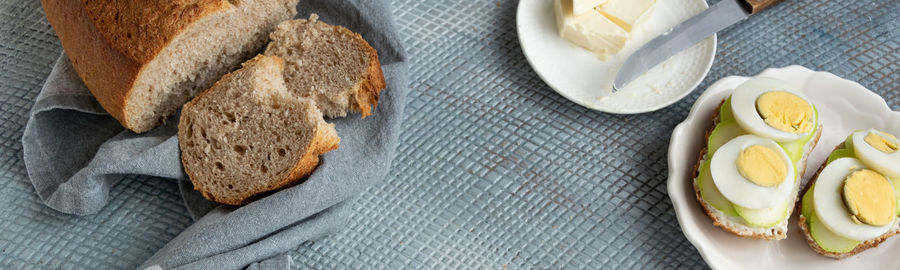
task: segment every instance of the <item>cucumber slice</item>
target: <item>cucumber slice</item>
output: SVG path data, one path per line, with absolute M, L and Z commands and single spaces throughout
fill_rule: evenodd
M 894 188 L 895 195 L 897 198 L 897 215 L 900 216 L 900 179 L 896 179 L 890 178 L 890 182 L 892 183 L 892 187 Z
M 852 251 L 856 246 L 860 244 L 860 241 L 844 238 L 835 234 L 829 230 L 817 218 L 813 209 L 813 203 L 812 192 L 815 187 L 814 185 L 803 197 L 801 203 L 801 212 L 805 218 L 806 217 L 811 236 L 822 249 L 829 252 L 842 253 Z
M 698 178 L 698 186 L 700 190 L 701 197 L 704 201 L 718 210 L 721 211 L 727 215 L 734 216 L 738 216 L 734 209 L 733 204 L 728 201 L 719 191 L 712 180 L 711 174 L 709 168 L 710 161 L 706 160 L 700 167 L 700 174 Z
M 740 128 L 736 121 L 733 120 L 731 121 L 720 122 L 710 134 L 708 142 L 708 147 L 707 151 L 708 157 L 712 157 L 716 150 L 723 145 L 734 138 L 743 135 L 747 133 Z
M 852 132 L 851 135 L 846 138 L 844 142 L 844 145 L 840 148 L 835 149 L 829 156 L 826 162 L 826 165 L 832 161 L 840 158 L 847 157 L 855 157 L 855 153 L 853 147 Z
M 796 165 L 797 163 L 802 157 L 804 153 L 804 147 L 808 140 L 799 140 L 791 142 L 779 142 L 778 144 L 784 149 L 786 153 L 789 157 L 791 159 L 792 163 Z
M 851 251 L 858 245 L 861 243 L 858 241 L 841 237 L 828 230 L 827 227 L 814 216 L 808 217 L 810 233 L 813 238 L 820 247 L 828 252 L 843 253 Z
M 774 226 L 783 221 L 787 218 L 790 205 L 793 197 L 774 207 L 766 209 L 751 209 L 742 207 L 734 204 L 733 207 L 740 217 L 742 217 L 747 224 L 754 227 L 767 228 Z
M 848 149 L 853 149 L 853 133 L 864 131 L 861 129 L 859 130 L 855 130 L 845 139 L 843 148 Z
M 812 193 L 811 191 L 815 188 L 815 184 L 813 186 L 809 188 L 807 192 L 802 196 L 801 201 L 801 214 L 806 217 L 809 217 L 815 214 L 812 202 Z
M 848 149 L 842 148 L 834 151 L 830 154 L 826 162 L 826 165 L 834 160 L 841 158 L 848 157 L 855 157 L 854 150 L 852 149 Z
M 731 96 L 729 96 L 721 107 L 719 113 L 719 121 L 722 122 L 735 121 L 731 108 Z

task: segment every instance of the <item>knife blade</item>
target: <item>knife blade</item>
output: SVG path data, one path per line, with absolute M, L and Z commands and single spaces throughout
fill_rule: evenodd
M 713 34 L 747 18 L 751 15 L 761 11 L 780 1 L 781 0 L 723 0 L 708 9 L 681 23 L 645 44 L 628 58 L 620 69 L 613 84 L 613 92 L 623 88 L 629 83 L 653 67 L 681 51 L 697 43 Z

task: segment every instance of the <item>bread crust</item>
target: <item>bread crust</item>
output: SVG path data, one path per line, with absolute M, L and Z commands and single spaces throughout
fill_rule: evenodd
M 695 197 L 706 215 L 713 221 L 713 225 L 722 229 L 727 232 L 740 237 L 756 239 L 773 240 L 785 239 L 787 235 L 786 220 L 776 226 L 784 225 L 785 230 L 775 230 L 773 234 L 761 233 L 749 233 L 737 228 L 730 226 L 726 220 L 723 220 L 716 214 L 717 210 L 703 200 L 697 182 L 700 173 L 699 168 L 704 161 L 708 150 L 706 143 L 700 151 L 696 162 L 693 168 L 693 172 L 691 180 L 695 193 Z M 709 137 L 719 122 L 719 116 L 721 108 L 728 98 L 722 100 L 712 114 L 712 123 L 705 133 L 705 142 L 708 142 Z M 813 138 L 808 144 L 808 151 L 812 150 L 821 138 L 822 127 L 820 124 Z M 799 174 L 800 178 L 805 173 L 808 161 L 807 154 L 809 153 L 804 153 L 804 157 L 799 161 L 803 162 L 802 170 Z M 798 205 L 799 195 L 795 194 L 794 204 L 789 208 L 787 217 L 790 217 L 794 208 L 794 205 Z
M 140 63 L 146 63 L 152 60 L 177 36 L 195 22 L 211 14 L 228 10 L 234 8 L 227 0 L 154 0 L 132 1 L 108 0 L 81 0 L 82 8 L 86 10 L 86 14 L 106 42 L 125 56 Z M 164 23 L 150 23 L 154 21 Z
M 159 70 L 153 64 L 186 32 L 206 18 L 237 11 L 237 7 L 228 0 L 154 0 L 132 1 L 108 0 L 41 0 L 44 10 L 76 72 L 103 108 L 126 128 L 139 133 L 151 130 L 170 115 L 157 115 L 158 119 L 153 122 L 134 118 L 141 117 L 143 105 L 137 96 L 144 94 L 143 86 Z M 174 114 L 174 109 L 159 114 Z
M 148 62 L 154 59 L 159 52 L 191 24 L 210 14 L 232 8 L 226 0 L 170 1 L 166 0 L 144 1 L 116 1 L 112 0 L 90 1 L 66 0 L 41 0 L 49 22 L 53 27 L 76 72 L 104 109 L 125 127 L 138 132 L 146 130 L 136 130 L 133 124 L 129 122 L 125 108 L 138 77 Z M 157 21 L 166 23 L 151 23 L 147 21 Z
M 128 56 L 113 45 L 95 25 L 89 14 L 88 9 L 82 1 L 74 0 L 41 0 L 42 4 L 49 22 L 53 27 L 76 72 L 90 91 L 97 99 L 101 106 L 125 127 L 130 127 L 124 114 L 125 101 L 136 80 L 144 64 L 135 59 Z
M 900 233 L 900 227 L 896 227 L 876 238 L 860 243 L 851 251 L 844 253 L 829 252 L 823 249 L 813 238 L 805 216 L 802 213 L 802 202 L 796 205 L 796 210 L 799 214 L 799 220 L 798 225 L 807 243 L 812 250 L 826 257 L 837 259 L 843 259 L 857 254 L 868 249 L 876 247 L 889 238 Z M 819 175 L 826 166 L 828 164 L 824 163 L 818 168 L 816 173 L 813 177 L 802 190 L 800 197 L 807 193 L 816 181 Z M 845 143 L 841 143 L 836 146 L 832 152 L 843 147 Z
M 354 96 L 355 102 L 353 105 L 355 109 L 360 112 L 362 118 L 372 115 L 372 111 L 376 108 L 379 99 L 380 93 L 386 86 L 386 84 L 380 62 L 376 51 L 363 40 L 366 46 L 365 46 L 370 53 L 370 64 L 365 79 L 358 85 L 354 91 Z

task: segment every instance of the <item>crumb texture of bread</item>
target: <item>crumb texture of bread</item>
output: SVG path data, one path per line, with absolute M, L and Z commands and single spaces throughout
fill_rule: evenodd
M 795 205 L 799 205 L 798 193 L 801 186 L 802 176 L 805 172 L 809 155 L 820 139 L 822 132 L 822 124 L 816 128 L 816 133 L 804 147 L 804 153 L 798 162 L 802 166 L 792 193 L 795 197 L 788 209 L 787 219 L 769 228 L 761 228 L 745 225 L 739 217 L 732 217 L 717 209 L 703 200 L 700 191 L 697 180 L 700 174 L 699 170 L 700 166 L 711 154 L 707 153 L 707 147 L 705 144 L 698 155 L 698 159 L 693 169 L 692 179 L 692 183 L 695 193 L 695 197 L 707 216 L 711 219 L 714 225 L 734 235 L 747 238 L 771 240 L 779 240 L 787 238 L 788 226 L 788 222 Z M 708 142 L 709 137 L 719 121 L 719 111 L 726 100 L 724 99 L 715 110 L 711 118 L 712 123 L 706 132 L 705 141 Z
M 320 110 L 328 117 L 345 117 L 349 111 L 358 112 L 364 117 L 371 115 L 377 104 L 380 92 L 386 86 L 377 53 L 360 35 L 340 26 L 334 26 L 318 21 L 317 14 L 312 14 L 310 19 L 301 19 L 282 22 L 270 35 L 271 41 L 263 54 L 281 57 L 286 60 L 285 79 L 289 90 L 299 96 L 315 100 Z
M 226 75 L 209 89 L 183 107 L 178 134 L 183 166 L 195 187 L 209 200 L 231 205 L 240 205 L 248 203 L 263 194 L 295 184 L 313 172 L 319 163 L 319 156 L 325 153 L 338 148 L 339 140 L 333 124 L 326 123 L 312 100 L 295 97 L 287 91 L 282 76 L 283 62 L 280 58 L 260 55 L 245 63 L 243 68 Z
M 139 133 L 147 131 L 157 126 L 198 93 L 207 88 L 223 75 L 239 67 L 240 63 L 256 54 L 264 47 L 268 34 L 278 23 L 295 16 L 297 0 L 187 0 L 169 1 L 165 0 L 131 1 L 42 0 L 45 11 L 77 73 L 102 106 L 125 127 Z

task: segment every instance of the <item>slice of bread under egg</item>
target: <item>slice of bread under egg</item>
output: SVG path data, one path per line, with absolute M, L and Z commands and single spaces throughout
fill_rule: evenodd
M 855 255 L 861 252 L 877 246 L 889 238 L 900 233 L 900 222 L 894 222 L 889 230 L 878 236 L 864 241 L 859 241 L 855 246 L 849 247 L 845 250 L 838 250 L 821 246 L 818 241 L 814 238 L 811 220 L 818 217 L 808 217 L 803 210 L 804 205 L 802 201 L 796 205 L 796 211 L 800 213 L 798 223 L 801 232 L 804 236 L 811 249 L 824 256 L 835 259 L 841 259 Z M 847 143 L 840 143 L 832 152 L 829 156 L 828 161 L 822 164 L 812 179 L 806 184 L 801 193 L 801 199 L 812 194 L 807 194 L 818 180 L 824 169 L 829 165 L 831 161 L 836 160 L 842 157 L 856 157 L 852 150 L 847 147 Z M 893 187 L 896 192 L 897 187 L 896 182 Z M 847 151 L 842 154 L 841 151 Z M 851 139 L 853 135 L 847 140 Z M 814 213 L 810 210 L 807 211 Z
M 698 155 L 698 160 L 693 169 L 692 185 L 694 188 L 696 198 L 706 214 L 712 220 L 714 225 L 724 230 L 737 236 L 749 238 L 772 240 L 786 239 L 788 228 L 788 221 L 795 204 L 796 204 L 802 176 L 805 172 L 808 156 L 817 143 L 821 135 L 822 125 L 815 126 L 814 133 L 802 148 L 802 155 L 796 164 L 795 179 L 794 186 L 791 192 L 792 199 L 787 209 L 787 213 L 782 221 L 771 227 L 757 227 L 748 225 L 742 217 L 729 215 L 715 207 L 702 198 L 699 180 L 701 172 L 701 164 L 707 163 L 707 160 L 712 158 L 713 153 L 708 153 L 709 145 L 705 145 Z M 722 119 L 722 109 L 731 98 L 725 98 L 715 110 L 712 116 L 712 123 L 705 136 L 707 144 L 711 135 Z

